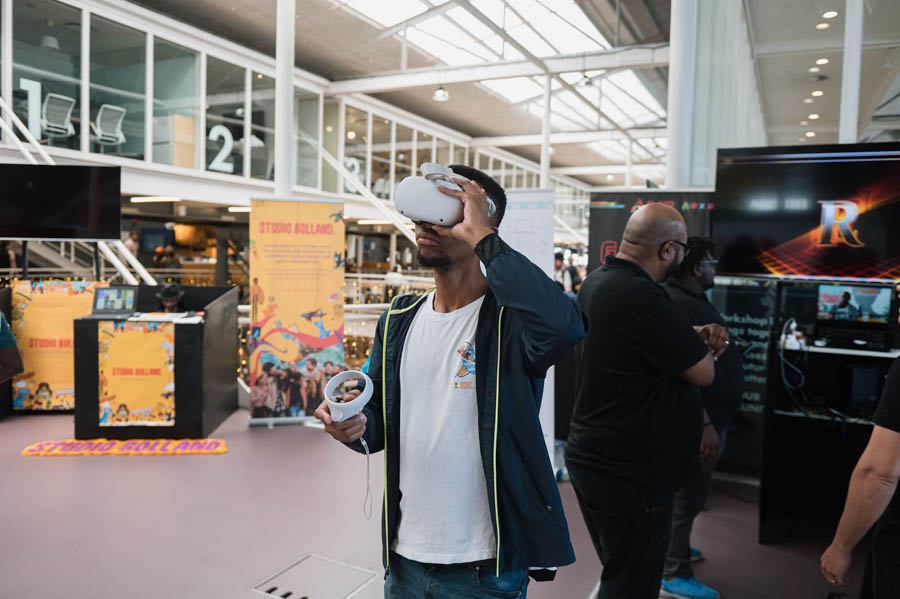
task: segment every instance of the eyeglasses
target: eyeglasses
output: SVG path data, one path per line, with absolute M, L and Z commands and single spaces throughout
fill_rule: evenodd
M 687 257 L 691 253 L 692 247 L 686 243 L 676 240 L 672 239 L 665 242 L 661 245 L 664 245 L 671 242 L 679 245 L 683 248 L 684 252 L 684 257 Z
M 717 266 L 719 264 L 719 260 L 715 259 L 704 259 L 706 260 L 702 260 L 698 263 L 703 264 L 708 264 L 713 266 Z

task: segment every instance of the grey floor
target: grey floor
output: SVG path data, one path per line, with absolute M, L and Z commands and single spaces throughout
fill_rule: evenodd
M 228 443 L 229 453 L 223 456 L 121 457 L 21 457 L 21 449 L 36 441 L 71 438 L 74 426 L 70 415 L 16 416 L 0 421 L 0 599 L 176 599 L 180 598 L 239 599 L 262 598 L 250 589 L 310 553 L 375 572 L 371 582 L 359 590 L 354 599 L 381 598 L 379 515 L 382 464 L 379 455 L 372 458 L 375 516 L 368 522 L 361 513 L 365 489 L 365 459 L 343 448 L 319 430 L 297 426 L 248 429 L 246 411 L 239 411 L 214 434 Z M 725 599 L 826 599 L 830 590 L 818 573 L 819 544 L 762 546 L 755 543 L 756 506 L 715 491 L 696 525 L 694 541 L 710 558 L 697 568 L 697 577 L 719 589 Z M 569 484 L 560 484 L 578 561 L 560 571 L 555 583 L 532 583 L 528 595 L 532 599 L 583 599 L 596 582 L 600 568 Z M 330 599 L 326 593 L 311 594 L 308 599 Z M 322 581 L 310 581 L 309 589 L 321 588 Z M 845 597 L 857 597 L 854 587 Z M 302 589 L 291 598 L 301 599 Z

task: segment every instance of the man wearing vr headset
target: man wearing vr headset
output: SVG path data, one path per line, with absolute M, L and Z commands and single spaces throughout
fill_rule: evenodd
M 378 322 L 368 368 L 375 392 L 361 414 L 340 423 L 332 422 L 325 403 L 315 413 L 333 437 L 361 453 L 363 437 L 371 451 L 385 450 L 385 489 L 382 528 L 386 599 L 513 597 L 525 597 L 529 578 L 551 580 L 556 568 L 575 561 L 566 521 L 538 417 L 546 371 L 564 352 L 586 335 L 587 323 L 581 311 L 544 272 L 506 244 L 496 233 L 507 205 L 504 191 L 493 179 L 476 169 L 455 165 L 449 168 L 470 180 L 454 179 L 463 191 L 438 186 L 441 192 L 464 203 L 463 221 L 449 227 L 416 222 L 419 263 L 434 269 L 436 289 L 423 296 L 398 296 Z M 495 208 L 489 215 L 489 196 Z

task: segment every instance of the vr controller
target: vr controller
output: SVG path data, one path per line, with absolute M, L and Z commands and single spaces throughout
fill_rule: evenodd
M 326 384 L 325 393 L 325 399 L 330 411 L 332 421 L 341 422 L 358 414 L 370 400 L 373 394 L 373 384 L 371 380 L 365 373 L 358 371 L 345 371 L 336 375 Z M 340 384 L 353 379 L 363 379 L 366 385 L 360 396 L 349 402 L 335 401 L 334 394 Z
M 395 194 L 395 206 L 400 213 L 413 221 L 445 226 L 453 226 L 463 220 L 463 204 L 457 199 L 443 193 L 437 188 L 442 187 L 458 191 L 464 191 L 453 179 L 462 179 L 468 181 L 469 179 L 455 173 L 448 167 L 435 163 L 426 162 L 420 166 L 421 176 L 406 177 L 399 185 Z M 488 197 L 488 217 L 492 216 L 496 210 L 494 202 Z

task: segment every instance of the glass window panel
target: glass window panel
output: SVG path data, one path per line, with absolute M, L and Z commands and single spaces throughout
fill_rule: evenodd
M 294 88 L 294 126 L 296 159 L 295 184 L 314 188 L 318 187 L 318 150 L 319 128 L 319 94 L 307 91 L 299 88 Z
M 436 144 L 436 158 L 434 161 L 445 166 L 451 164 L 450 145 L 448 141 L 437 139 Z
M 490 157 L 484 154 L 479 154 L 479 158 L 477 168 L 487 174 L 492 176 L 490 170 L 491 170 Z
M 394 183 L 394 190 L 404 178 L 413 175 L 413 156 L 412 151 L 413 129 L 397 124 L 395 136 L 396 144 Z
M 462 146 L 454 146 L 453 153 L 452 164 L 467 165 L 468 163 L 466 159 L 466 147 Z
M 417 132 L 417 150 L 415 164 L 415 170 L 418 174 L 420 165 L 426 162 L 433 162 L 432 142 L 433 138 L 432 136 L 422 132 Z
M 145 120 L 145 102 L 146 34 L 92 14 L 91 21 L 90 89 L 91 147 L 92 152 L 144 159 Z
M 346 106 L 345 118 L 344 161 L 344 166 L 356 180 L 366 185 L 366 164 L 368 132 L 368 113 L 357 109 L 351 106 Z M 351 182 L 345 180 L 343 192 L 358 194 L 357 190 Z
M 211 171 L 243 175 L 243 144 L 238 142 L 244 138 L 245 84 L 245 69 L 209 56 L 207 62 L 205 155 L 206 168 Z
M 337 99 L 326 99 L 324 103 L 323 114 L 323 150 L 329 153 L 332 157 L 337 158 L 339 138 L 338 124 L 340 107 L 339 103 Z M 338 192 L 338 176 L 337 171 L 328 164 L 323 157 L 322 166 L 322 191 Z
M 517 168 L 515 172 L 515 182 L 514 184 L 516 189 L 521 189 L 526 187 L 525 178 L 525 173 L 523 169 Z
M 36 138 L 51 146 L 80 149 L 81 35 L 81 10 L 50 0 L 34 0 L 30 2 L 14 2 L 13 7 L 13 110 Z
M 383 199 L 389 199 L 391 194 L 391 134 L 392 124 L 390 120 L 373 114 L 372 127 L 372 171 L 370 188 L 374 195 Z
M 253 73 L 251 79 L 251 133 L 249 143 L 251 160 L 250 165 L 250 173 L 251 177 L 262 179 L 274 180 L 274 161 L 275 145 L 274 140 L 275 118 L 275 79 L 259 73 Z
M 194 168 L 197 142 L 198 104 L 197 90 L 199 53 L 156 37 L 154 41 L 153 134 L 153 161 L 159 163 Z

